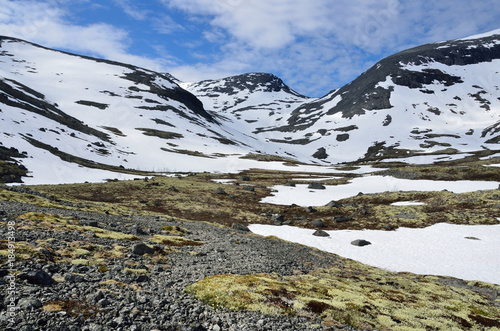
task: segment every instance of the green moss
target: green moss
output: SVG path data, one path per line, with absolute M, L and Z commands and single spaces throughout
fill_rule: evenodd
M 500 315 L 500 308 L 494 306 L 480 294 L 470 290 L 446 286 L 432 277 L 392 273 L 379 269 L 368 267 L 350 260 L 345 260 L 344 268 L 319 269 L 312 274 L 283 277 L 268 274 L 246 275 L 220 275 L 209 277 L 188 287 L 187 291 L 194 294 L 198 298 L 215 307 L 223 307 L 233 310 L 242 310 L 258 311 L 268 314 L 315 314 L 326 320 L 334 320 L 349 324 L 355 327 L 369 327 L 378 329 L 389 328 L 396 330 L 438 329 L 443 330 L 461 329 L 466 325 L 478 329 L 485 325 L 480 318 L 473 318 L 469 315 L 488 317 Z
M 151 242 L 158 243 L 170 246 L 196 246 L 205 244 L 203 242 L 190 240 L 183 237 L 177 236 L 176 236 L 154 235 L 149 239 Z

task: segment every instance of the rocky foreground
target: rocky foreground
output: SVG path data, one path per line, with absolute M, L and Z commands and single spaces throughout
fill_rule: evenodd
M 227 274 L 275 273 L 285 275 L 306 273 L 317 267 L 342 267 L 342 261 L 334 255 L 275 239 L 259 237 L 237 227 L 221 227 L 206 223 L 180 221 L 161 217 L 128 215 L 123 217 L 96 213 L 38 207 L 30 204 L 0 202 L 0 229 L 1 249 L 8 249 L 9 223 L 14 226 L 16 256 L 13 270 L 8 261 L 0 266 L 1 279 L 0 308 L 0 329 L 6 330 L 253 330 L 353 330 L 348 326 L 327 326 L 315 317 L 273 316 L 252 312 L 220 310 L 212 308 L 185 291 L 185 287 L 210 275 Z M 158 243 L 153 245 L 146 240 L 156 234 L 164 233 L 166 228 L 181 230 L 188 241 L 180 245 Z M 72 230 L 58 225 L 46 215 L 54 215 L 80 225 Z M 99 236 L 98 228 L 132 236 L 133 240 Z M 97 256 L 98 247 L 102 258 L 100 263 L 91 263 L 91 257 Z

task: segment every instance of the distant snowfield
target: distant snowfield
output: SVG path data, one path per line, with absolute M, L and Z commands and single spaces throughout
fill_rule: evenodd
M 210 158 L 203 158 L 175 153 L 163 152 L 168 162 L 159 167 L 139 168 L 137 170 L 151 171 L 153 175 L 164 175 L 169 173 L 192 172 L 238 173 L 244 170 L 255 169 L 262 169 L 296 173 L 303 172 L 313 174 L 317 176 L 322 176 L 322 180 L 335 177 L 330 176 L 324 178 L 324 174 L 347 173 L 362 174 L 384 169 L 375 169 L 370 166 L 362 166 L 352 170 L 345 170 L 341 167 L 329 166 L 301 165 L 294 166 L 286 165 L 282 162 L 264 162 L 248 159 L 241 159 L 241 155 L 231 155 L 226 157 Z M 23 179 L 25 185 L 81 183 L 87 182 L 102 182 L 108 179 L 118 179 L 123 180 L 135 178 L 141 176 L 81 167 L 74 163 L 62 162 L 59 158 L 44 150 L 33 150 L 30 158 L 19 159 L 31 172 L 28 177 Z M 313 177 L 299 179 L 320 180 Z
M 366 176 L 353 179 L 350 183 L 344 185 L 328 186 L 323 190 L 318 190 L 308 189 L 308 185 L 296 185 L 296 187 L 291 187 L 282 185 L 273 187 L 276 192 L 260 201 L 264 203 L 288 205 L 295 204 L 301 206 L 322 206 L 333 200 L 338 200 L 356 195 L 360 193 L 374 193 L 404 191 L 434 191 L 447 190 L 456 193 L 472 192 L 473 191 L 494 189 L 498 188 L 498 182 L 484 181 L 443 181 L 421 180 L 414 180 L 400 179 L 388 176 Z
M 400 228 L 394 231 L 370 230 L 349 230 L 327 231 L 331 237 L 319 237 L 311 235 L 315 230 L 286 226 L 276 226 L 255 224 L 248 226 L 253 233 L 265 236 L 274 236 L 289 241 L 312 247 L 358 261 L 373 266 L 396 272 L 410 272 L 418 274 L 450 276 L 466 280 L 477 280 L 491 283 L 500 284 L 500 225 L 457 225 L 441 223 L 422 229 Z M 371 245 L 360 247 L 349 244 L 356 239 L 363 239 L 369 241 Z

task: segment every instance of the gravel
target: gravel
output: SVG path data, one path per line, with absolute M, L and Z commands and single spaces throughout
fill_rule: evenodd
M 40 229 L 30 230 L 16 229 L 16 241 L 34 241 L 42 239 L 53 239 L 49 244 L 56 249 L 70 245 L 75 240 L 110 246 L 117 243 L 128 248 L 128 252 L 122 257 L 108 261 L 106 272 L 97 267 L 48 262 L 41 263 L 35 259 L 16 261 L 15 268 L 18 272 L 15 283 L 17 293 L 15 300 L 17 309 L 13 321 L 9 319 L 8 306 L 10 299 L 7 289 L 10 283 L 7 263 L 0 266 L 0 288 L 4 289 L 0 295 L 0 330 L 82 330 L 86 331 L 113 330 L 239 330 L 355 330 L 349 326 L 337 327 L 322 325 L 320 319 L 292 316 L 271 316 L 253 312 L 214 309 L 184 291 L 187 286 L 208 276 L 219 274 L 275 273 L 285 275 L 308 272 L 317 267 L 329 268 L 342 263 L 337 256 L 306 247 L 285 242 L 251 235 L 242 227 L 224 228 L 201 222 L 183 222 L 173 219 L 127 215 L 123 217 L 78 211 L 43 208 L 27 204 L 0 201 L 0 220 L 5 221 L 31 211 L 60 214 L 78 219 L 80 223 L 135 235 L 144 241 L 153 234 L 161 233 L 161 227 L 168 225 L 180 226 L 190 231 L 185 237 L 192 240 L 203 241 L 204 245 L 179 247 L 167 256 L 168 265 L 152 264 L 150 258 L 142 254 L 145 248 L 140 241 L 122 241 L 100 238 L 91 232 L 57 232 Z M 82 311 L 90 314 L 69 314 L 65 312 L 49 312 L 41 308 L 43 304 L 55 300 L 78 301 Z M 115 291 L 108 290 L 99 283 L 107 280 L 116 280 L 126 285 Z M 124 268 L 146 269 L 148 273 L 123 273 Z M 51 260 L 50 251 L 42 248 L 39 253 Z M 6 238 L 7 228 L 3 227 L 0 231 L 0 238 Z

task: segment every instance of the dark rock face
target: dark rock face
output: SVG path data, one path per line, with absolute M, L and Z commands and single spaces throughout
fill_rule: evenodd
M 324 159 L 328 158 L 328 154 L 326 153 L 326 149 L 323 147 L 321 147 L 312 155 L 313 157 L 322 160 L 320 159 Z
M 331 201 L 327 204 L 324 206 L 335 208 L 339 208 L 343 206 L 340 202 L 333 200 Z
M 248 91 L 252 93 L 256 91 L 271 92 L 275 92 L 284 91 L 299 96 L 303 96 L 292 90 L 279 78 L 273 74 L 263 73 L 249 73 L 240 75 L 228 77 L 220 80 L 211 80 L 202 81 L 196 84 L 207 86 L 206 90 L 201 88 L 200 92 L 205 92 L 209 91 L 214 93 L 218 93 L 230 95 L 234 95 L 243 90 Z M 214 84 L 218 86 L 210 86 Z M 222 81 L 222 86 L 220 83 Z

